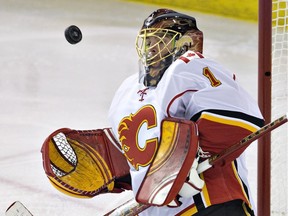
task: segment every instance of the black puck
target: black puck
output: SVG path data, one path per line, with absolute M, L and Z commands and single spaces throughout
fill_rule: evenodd
M 73 25 L 70 26 L 65 29 L 65 37 L 67 41 L 71 44 L 75 44 L 81 41 L 82 39 L 82 35 L 81 31 L 77 26 Z

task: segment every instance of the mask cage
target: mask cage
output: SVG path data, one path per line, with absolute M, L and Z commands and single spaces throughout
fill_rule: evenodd
M 145 29 L 142 29 L 139 33 L 136 38 L 136 47 L 137 53 L 144 67 L 152 66 L 157 63 L 174 54 L 175 54 L 175 46 L 176 42 L 182 35 L 178 32 L 170 29 L 154 28 L 149 28 Z

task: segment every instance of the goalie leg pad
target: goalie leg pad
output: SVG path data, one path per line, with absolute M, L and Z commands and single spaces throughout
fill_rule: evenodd
M 149 205 L 162 206 L 167 205 L 176 198 L 182 186 L 186 180 L 198 150 L 198 136 L 197 125 L 191 121 L 173 118 L 167 118 L 162 121 L 161 130 L 161 139 L 159 148 L 136 195 L 137 202 Z

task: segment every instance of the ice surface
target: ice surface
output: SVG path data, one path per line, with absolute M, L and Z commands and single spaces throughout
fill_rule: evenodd
M 0 136 L 0 214 L 4 213 L 7 207 L 15 200 L 19 200 L 27 206 L 35 216 L 49 216 L 53 215 L 70 216 L 102 215 L 132 197 L 130 192 L 119 194 L 103 195 L 90 199 L 81 199 L 71 198 L 56 191 L 50 184 L 43 171 L 40 151 L 43 141 L 50 133 L 59 128 L 66 127 L 77 129 L 93 129 L 107 127 L 107 113 L 113 94 L 124 78 L 137 71 L 137 58 L 134 46 L 135 36 L 145 17 L 158 6 L 137 4 L 115 0 L 96 1 L 98 0 L 69 1 L 59 0 L 42 0 L 10 1 L 0 0 Z M 196 17 L 199 27 L 205 34 L 204 50 L 206 55 L 219 61 L 236 73 L 239 79 L 254 98 L 257 98 L 257 24 L 245 22 L 193 12 L 182 11 Z M 79 44 L 71 45 L 64 38 L 64 29 L 73 24 L 79 26 L 83 34 L 83 39 Z M 251 183 L 253 191 L 256 197 L 256 144 L 248 148 L 248 158 Z

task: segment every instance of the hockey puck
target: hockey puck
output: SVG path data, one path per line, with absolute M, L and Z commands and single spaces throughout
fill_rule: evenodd
M 65 29 L 65 37 L 67 41 L 71 44 L 75 44 L 81 41 L 82 39 L 82 35 L 81 31 L 77 26 L 73 25 L 69 26 L 69 27 Z

